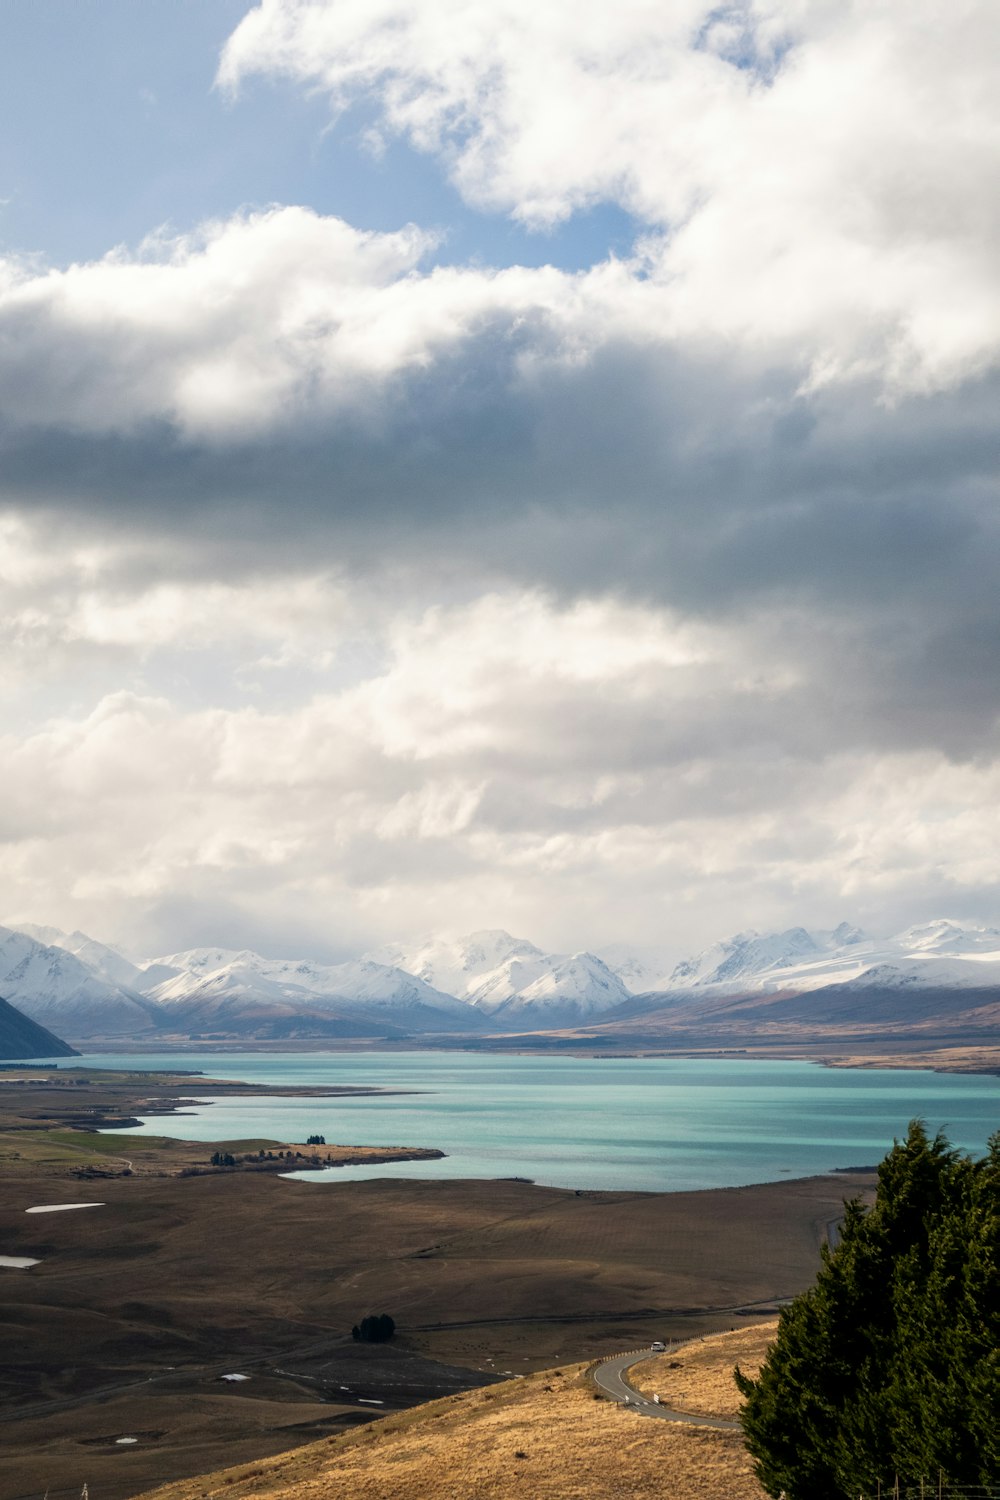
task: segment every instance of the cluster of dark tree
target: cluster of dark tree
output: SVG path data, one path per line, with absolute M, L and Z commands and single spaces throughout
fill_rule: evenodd
M 759 1477 L 768 1494 L 794 1500 L 855 1500 L 909 1490 L 937 1495 L 939 1487 L 1000 1486 L 1000 1132 L 991 1139 L 987 1156 L 977 1161 L 956 1151 L 940 1133 L 932 1139 L 916 1120 L 879 1167 L 876 1203 L 867 1210 L 857 1202 L 847 1204 L 836 1249 L 826 1249 L 816 1285 L 781 1313 L 776 1341 L 757 1380 L 735 1373 L 744 1401 L 741 1423 Z
M 321 1134 L 312 1134 L 307 1137 L 306 1145 L 326 1145 L 325 1136 Z
M 393 1318 L 385 1313 L 380 1315 L 369 1315 L 361 1319 L 360 1325 L 355 1325 L 352 1329 L 352 1338 L 357 1341 L 376 1343 L 387 1342 L 393 1337 L 395 1329 L 395 1323 Z
M 315 1166 L 322 1166 L 322 1158 L 315 1152 L 309 1155 L 297 1150 L 280 1150 L 276 1153 L 261 1147 L 257 1152 L 238 1157 L 228 1152 L 217 1150 L 210 1156 L 211 1165 L 219 1167 L 237 1167 L 241 1162 L 245 1163 L 281 1161 L 287 1163 L 302 1161 Z M 125 1172 L 103 1173 L 98 1175 L 131 1175 L 127 1169 Z M 316 1142 L 325 1144 L 322 1137 L 310 1137 L 310 1143 Z M 188 1175 L 185 1171 L 181 1175 Z

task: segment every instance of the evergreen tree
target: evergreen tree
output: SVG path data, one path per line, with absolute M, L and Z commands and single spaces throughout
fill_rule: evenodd
M 395 1324 L 393 1318 L 387 1314 L 369 1315 L 361 1319 L 361 1324 L 352 1329 L 352 1337 L 363 1342 L 386 1342 L 394 1336 Z
M 932 1139 L 918 1120 L 880 1165 L 876 1201 L 870 1212 L 856 1202 L 847 1205 L 836 1250 L 825 1249 L 817 1284 L 781 1314 L 776 1341 L 757 1380 L 735 1373 L 745 1401 L 741 1421 L 763 1488 L 788 1500 L 851 1500 L 891 1489 L 897 1475 L 903 1487 L 943 1475 L 952 1483 L 989 1485 L 1000 1480 L 996 1414 L 1000 1408 L 1000 1249 L 1000 1134 L 992 1140 L 986 1160 L 977 1163 L 953 1150 L 941 1134 Z

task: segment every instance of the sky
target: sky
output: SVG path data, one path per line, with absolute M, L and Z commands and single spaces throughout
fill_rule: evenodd
M 558 951 L 652 944 L 681 956 L 736 930 L 855 923 L 880 933 L 943 914 L 996 921 L 1000 880 L 1000 423 L 1000 9 L 974 0 L 775 0 L 711 6 L 692 0 L 284 0 L 49 0 L 3 9 L 0 31 L 0 913 L 113 939 L 143 956 L 207 943 L 331 959 L 423 933 L 501 926 Z

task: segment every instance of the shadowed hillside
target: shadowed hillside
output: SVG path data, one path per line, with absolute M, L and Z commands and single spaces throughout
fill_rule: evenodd
M 0 1059 L 15 1060 L 46 1057 L 79 1055 L 73 1048 L 42 1026 L 31 1020 L 6 1001 L 0 998 Z

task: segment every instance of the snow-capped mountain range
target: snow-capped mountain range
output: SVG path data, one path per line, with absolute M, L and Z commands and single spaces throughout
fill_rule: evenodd
M 399 1039 L 418 1034 L 510 1033 L 583 1027 L 681 1005 L 689 1017 L 702 999 L 807 995 L 821 990 L 899 992 L 1000 988 L 1000 929 L 944 918 L 877 940 L 844 923 L 832 931 L 743 932 L 677 964 L 662 950 L 618 946 L 596 953 L 556 954 L 499 929 L 386 946 L 350 962 L 328 965 L 305 959 L 269 959 L 251 951 L 201 947 L 136 963 L 117 950 L 82 933 L 41 926 L 0 927 L 0 995 L 48 1029 L 71 1040 L 127 1038 L 140 1041 L 184 1037 L 254 1038 L 367 1037 Z
M 75 954 L 69 946 L 39 941 L 26 932 L 0 926 L 0 995 L 32 1020 L 61 1036 L 68 1030 L 78 1037 L 97 1035 L 139 1036 L 156 1028 L 149 1006 L 136 989 L 122 987 Z M 82 934 L 74 934 L 66 943 L 86 942 Z
M 396 1026 L 409 1031 L 450 1031 L 476 1029 L 480 1021 L 459 999 L 439 991 L 404 971 L 366 959 L 335 965 L 323 965 L 303 960 L 268 960 L 250 951 L 199 949 L 154 960 L 148 971 L 152 979 L 143 992 L 157 1007 L 163 1023 L 214 1030 L 224 1018 L 231 1024 L 241 1017 L 289 1022 L 297 1018 L 327 1021 L 323 1034 L 361 1035 L 382 1034 Z
M 793 990 L 800 993 L 835 985 L 904 987 L 908 986 L 981 987 L 1000 984 L 1000 929 L 954 920 L 940 919 L 911 927 L 888 939 L 874 939 L 845 923 L 831 932 L 809 932 L 800 926 L 777 934 L 741 933 L 676 966 L 662 987 L 673 991 L 695 989 L 737 993 Z

